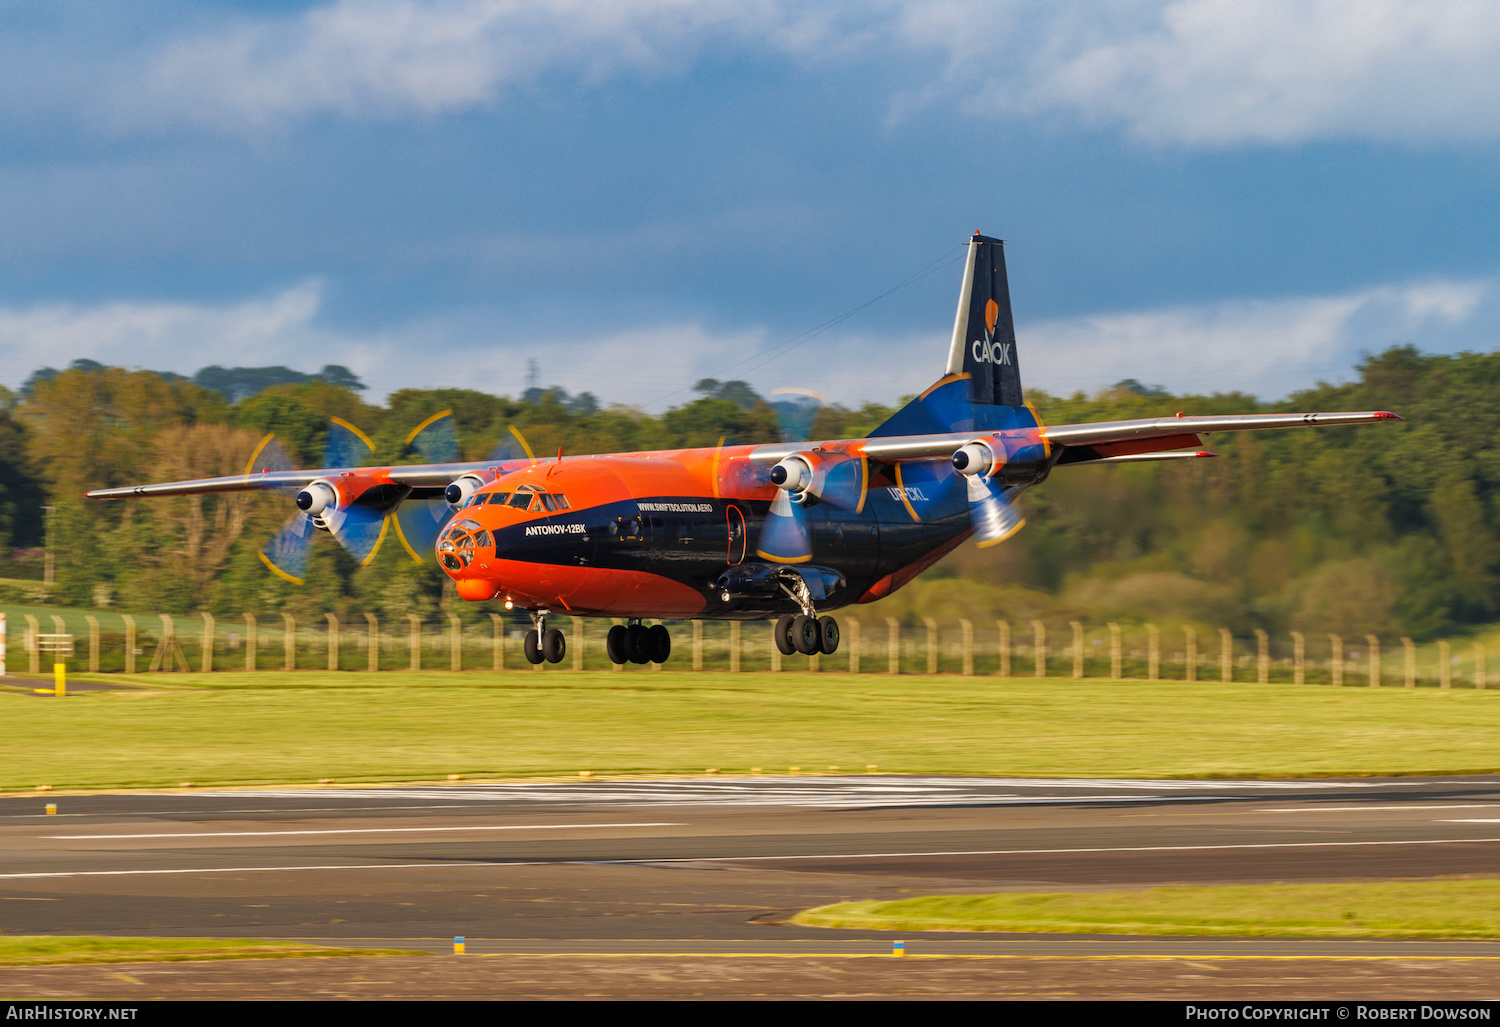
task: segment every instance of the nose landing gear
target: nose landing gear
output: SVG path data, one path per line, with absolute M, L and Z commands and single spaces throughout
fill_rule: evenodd
M 616 664 L 631 662 L 639 664 L 656 663 L 665 663 L 671 653 L 671 634 L 664 625 L 645 626 L 636 618 L 632 618 L 624 625 L 614 625 L 606 635 L 606 649 L 611 661 Z
M 549 611 L 543 610 L 531 612 L 535 627 L 524 636 L 523 649 L 526 660 L 534 666 L 546 661 L 555 664 L 563 660 L 566 653 L 566 642 L 563 632 L 558 629 L 545 627 L 545 617 Z

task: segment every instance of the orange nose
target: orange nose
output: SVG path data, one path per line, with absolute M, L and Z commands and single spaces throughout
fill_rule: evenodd
M 481 579 L 464 579 L 455 581 L 456 590 L 462 599 L 470 601 L 485 601 L 493 598 L 498 590 L 496 583 Z

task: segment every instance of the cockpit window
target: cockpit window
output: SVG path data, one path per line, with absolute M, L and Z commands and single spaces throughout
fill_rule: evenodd
M 560 497 L 554 494 L 544 493 L 540 496 L 544 509 L 550 512 L 555 511 L 562 508 L 559 502 Z
M 480 493 L 471 498 L 470 502 L 465 505 L 472 506 L 478 506 L 483 505 L 488 502 L 489 494 Z
M 517 492 L 511 496 L 509 503 L 510 507 L 521 509 L 527 509 L 534 494 L 521 492 Z

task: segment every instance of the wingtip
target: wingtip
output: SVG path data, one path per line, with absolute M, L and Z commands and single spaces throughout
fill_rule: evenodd
M 1390 411 L 1378 411 L 1374 413 L 1374 420 L 1385 420 L 1404 421 L 1404 418 Z

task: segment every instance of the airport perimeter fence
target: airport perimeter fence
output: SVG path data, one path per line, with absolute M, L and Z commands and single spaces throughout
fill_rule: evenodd
M 990 621 L 941 623 L 928 617 L 914 627 L 893 619 L 842 615 L 842 643 L 833 655 L 782 655 L 773 644 L 771 622 L 669 621 L 674 646 L 665 670 L 917 674 L 1321 684 L 1380 687 L 1486 688 L 1489 657 L 1482 643 L 1438 641 L 1419 645 L 1410 639 L 1293 632 L 1274 638 L 1258 628 L 1246 636 L 1222 627 L 1209 634 L 1187 625 L 1164 631 L 1151 624 L 1137 625 Z M 394 622 L 369 613 L 352 618 L 329 613 L 314 621 L 289 615 L 226 617 L 67 613 L 51 614 L 47 632 L 36 615 L 24 614 L 23 651 L 28 671 L 40 674 L 62 659 L 73 672 L 118 673 L 260 671 L 425 671 L 556 672 L 599 670 L 640 673 L 661 672 L 662 665 L 613 665 L 605 653 L 604 635 L 614 621 L 552 615 L 548 622 L 567 633 L 567 654 L 560 664 L 529 665 L 521 652 L 530 618 L 509 614 L 449 614 L 427 621 L 413 614 Z M 13 647 L 12 671 L 21 664 Z

